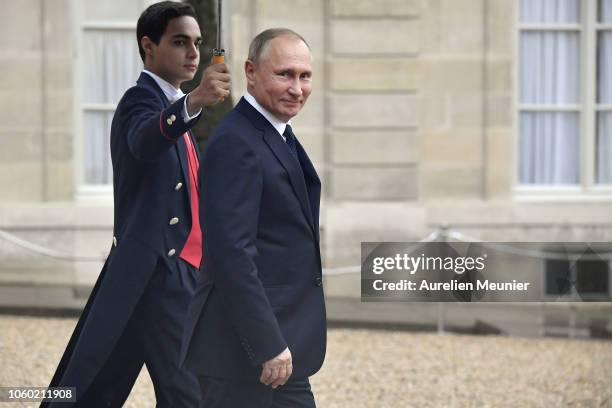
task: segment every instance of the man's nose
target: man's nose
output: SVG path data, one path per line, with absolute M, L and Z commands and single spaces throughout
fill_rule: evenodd
M 303 92 L 299 78 L 294 78 L 296 79 L 292 80 L 289 88 L 289 93 L 294 96 L 301 96 Z
M 188 58 L 194 59 L 198 57 L 199 55 L 199 50 L 197 46 L 193 44 L 189 47 L 188 54 Z

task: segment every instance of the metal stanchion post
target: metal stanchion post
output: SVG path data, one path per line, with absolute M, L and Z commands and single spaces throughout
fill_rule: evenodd
M 576 338 L 576 327 L 577 313 L 575 305 L 571 302 L 569 305 L 569 314 L 568 318 L 569 332 L 569 338 L 573 339 Z
M 445 334 L 445 307 L 444 302 L 438 302 L 437 313 L 437 334 Z M 443 224 L 439 230 L 439 242 L 445 242 L 448 238 L 448 232 L 449 228 L 447 224 Z

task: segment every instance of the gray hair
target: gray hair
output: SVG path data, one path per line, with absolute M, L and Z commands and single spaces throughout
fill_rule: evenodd
M 310 47 L 306 41 L 301 35 L 290 29 L 286 28 L 271 28 L 259 33 L 252 41 L 249 47 L 248 58 L 250 60 L 257 66 L 259 63 L 268 43 L 275 38 L 286 35 L 294 37 L 302 41 L 308 48 L 310 51 Z

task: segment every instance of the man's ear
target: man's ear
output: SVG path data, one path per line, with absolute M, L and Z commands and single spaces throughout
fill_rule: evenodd
M 147 57 L 152 58 L 154 53 L 154 47 L 155 43 L 147 36 L 143 36 L 140 42 L 141 46 L 145 53 L 145 60 L 146 58 Z
M 247 79 L 247 84 L 249 84 L 253 83 L 254 79 L 254 75 L 256 68 L 254 62 L 251 60 L 247 59 L 245 62 L 244 67 L 245 75 Z

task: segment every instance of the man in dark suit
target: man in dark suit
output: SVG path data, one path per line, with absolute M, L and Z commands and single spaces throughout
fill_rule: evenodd
M 117 106 L 111 129 L 111 151 L 113 167 L 114 209 L 114 233 L 111 251 L 51 382 L 51 386 L 76 387 L 77 402 L 74 407 L 122 407 L 144 362 L 152 378 L 158 407 L 198 407 L 200 398 L 199 385 L 194 375 L 179 367 L 179 355 L 186 311 L 196 285 L 202 256 L 202 236 L 199 218 L 198 171 L 199 161 L 196 143 L 189 131 L 200 118 L 202 107 L 211 105 L 229 94 L 230 78 L 224 63 L 208 67 L 199 86 L 186 97 L 179 88 L 182 82 L 193 79 L 199 63 L 200 30 L 192 6 L 168 1 L 152 5 L 142 13 L 137 25 L 137 36 L 144 69 L 136 85 L 127 91 Z
M 288 29 L 271 29 L 261 33 L 252 41 L 245 67 L 248 92 L 215 130 L 208 143 L 202 168 L 202 213 L 204 236 L 203 275 L 189 309 L 182 354 L 185 366 L 198 375 L 204 398 L 202 408 L 313 408 L 315 404 L 308 378 L 322 366 L 326 345 L 326 322 L 321 270 L 318 223 L 321 184 L 312 163 L 293 133 L 289 122 L 302 108 L 311 92 L 312 58 L 309 47 L 301 36 Z

